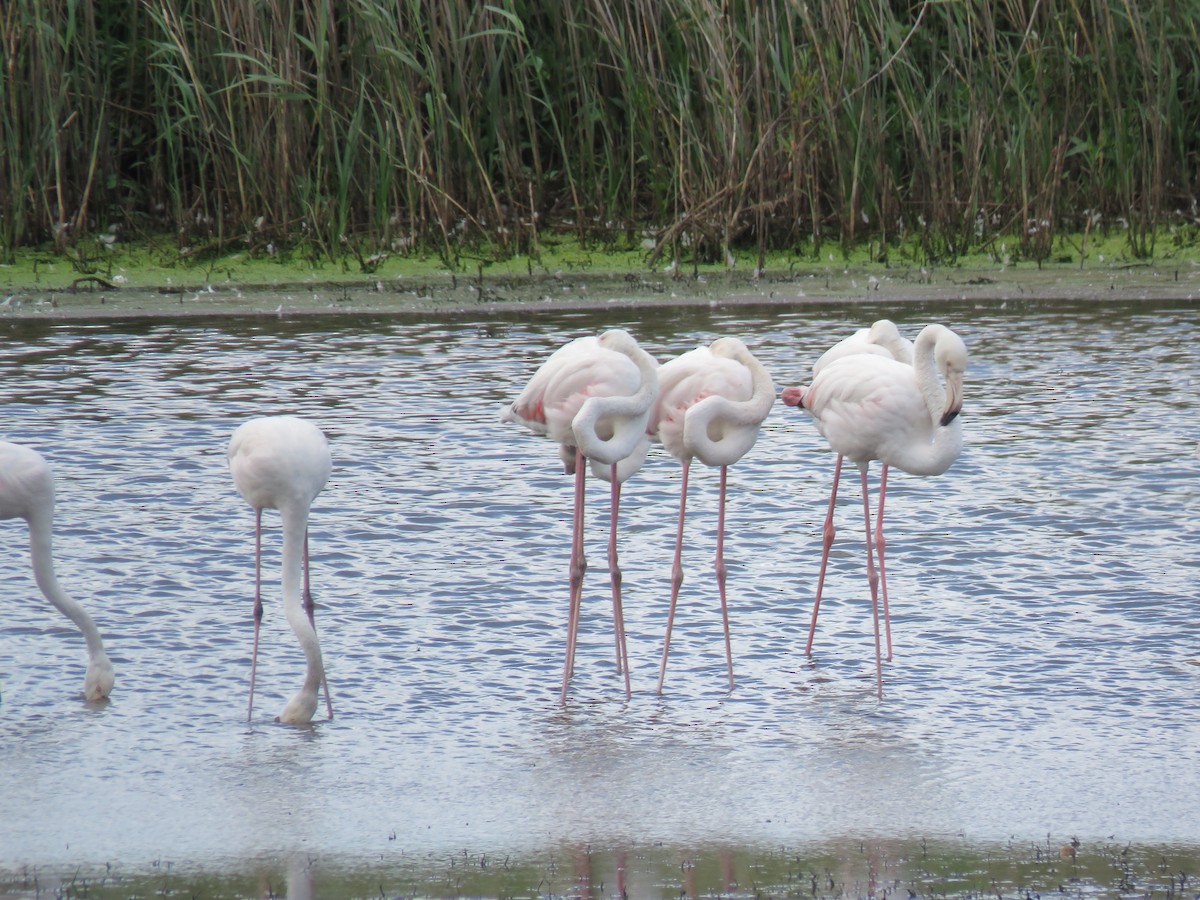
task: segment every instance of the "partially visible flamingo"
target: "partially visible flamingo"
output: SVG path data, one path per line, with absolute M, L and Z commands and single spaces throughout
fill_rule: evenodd
M 880 318 L 868 328 L 861 328 L 826 350 L 811 367 L 814 378 L 828 365 L 847 356 L 869 354 L 895 359 L 910 366 L 913 361 L 913 342 L 902 336 L 893 321 Z M 886 660 L 892 660 L 889 603 L 886 584 L 885 543 L 883 528 L 883 509 L 880 505 L 875 526 L 875 546 L 879 569 L 886 641 Z M 839 452 L 835 465 L 834 492 L 831 498 L 823 531 L 823 553 L 815 604 L 819 605 L 829 551 L 835 536 L 833 517 L 835 496 L 843 459 Z M 888 466 L 883 462 L 880 477 L 881 484 L 887 484 Z M 811 656 L 811 630 L 807 651 Z
M 723 557 L 727 468 L 742 458 L 756 442 L 761 424 L 775 401 L 775 387 L 767 371 L 739 339 L 723 336 L 706 347 L 699 347 L 665 363 L 659 370 L 659 394 L 648 427 L 682 466 L 681 489 L 671 595 L 657 691 L 662 692 L 677 601 L 683 578 L 682 561 L 683 533 L 690 464 L 694 457 L 708 466 L 721 468 L 715 567 L 723 618 L 729 687 L 733 689 L 734 681 L 726 590 L 726 567 Z
M 883 356 L 863 354 L 846 357 L 824 367 L 807 388 L 786 388 L 782 397 L 788 406 L 799 406 L 811 414 L 819 431 L 839 455 L 830 502 L 831 515 L 835 503 L 842 456 L 856 463 L 860 469 L 866 535 L 868 580 L 871 588 L 875 635 L 878 694 L 882 696 L 882 659 L 879 625 L 879 579 L 874 567 L 867 473 L 871 459 L 916 475 L 941 475 L 960 455 L 962 444 L 961 419 L 963 378 L 968 358 L 967 347 L 956 333 L 941 325 L 934 324 L 924 327 L 914 344 L 914 361 L 911 366 Z M 821 587 L 819 583 L 806 650 L 810 655 L 819 607 Z M 827 519 L 827 536 L 822 556 L 821 577 L 823 581 L 831 538 L 831 528 Z M 881 524 L 886 492 L 886 477 L 881 475 L 878 517 Z
M 869 328 L 859 329 L 824 352 L 812 366 L 812 372 L 815 377 L 823 368 L 836 360 L 846 356 L 866 353 L 892 358 L 908 364 L 913 362 L 913 343 L 901 335 L 897 327 L 890 319 L 876 320 Z
M 311 504 L 324 487 L 331 471 L 331 458 L 327 439 L 321 430 L 310 421 L 293 416 L 259 417 L 241 424 L 233 433 L 228 448 L 228 463 L 238 492 L 255 511 L 255 575 L 254 638 L 247 719 L 251 717 L 260 626 L 263 613 L 261 594 L 261 550 L 262 510 L 268 508 L 278 509 L 282 518 L 283 543 L 281 560 L 283 606 L 288 621 L 305 654 L 307 666 L 303 687 L 287 704 L 277 720 L 289 724 L 309 724 L 318 706 L 318 688 L 324 687 L 328 717 L 334 716 L 314 621 L 314 604 L 311 593 L 307 527 Z
M 115 681 L 114 669 L 105 651 L 99 630 L 86 610 L 66 594 L 58 582 L 53 565 L 52 539 L 55 491 L 51 469 L 40 453 L 26 446 L 0 441 L 0 519 L 20 518 L 26 521 L 29 532 L 31 562 L 36 583 L 48 600 L 62 613 L 72 620 L 84 635 L 87 649 L 88 661 L 84 684 L 84 698 L 90 702 L 108 698 Z
M 649 448 L 647 422 L 658 390 L 657 363 L 625 330 L 611 329 L 597 336 L 579 337 L 555 351 L 541 366 L 515 401 L 501 412 L 502 421 L 516 422 L 559 443 L 565 473 L 575 475 L 573 533 L 569 572 L 569 601 L 567 646 L 561 694 L 564 703 L 573 669 L 579 622 L 583 578 L 586 568 L 583 539 L 585 460 L 589 461 L 595 475 L 610 482 L 610 529 L 608 550 L 618 671 L 624 675 L 626 698 L 632 697 L 621 597 L 622 576 L 618 563 L 616 537 L 621 484 L 642 466 Z

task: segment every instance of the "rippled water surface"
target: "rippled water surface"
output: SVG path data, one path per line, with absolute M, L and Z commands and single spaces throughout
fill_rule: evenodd
M 469 847 L 519 853 L 547 846 L 722 842 L 766 846 L 859 837 L 1044 838 L 1049 833 L 1171 843 L 1200 843 L 1200 459 L 1200 321 L 1190 305 L 734 307 L 444 319 L 329 318 L 90 323 L 0 322 L 0 437 L 38 447 L 57 472 L 57 573 L 100 624 L 118 675 L 110 704 L 82 703 L 83 640 L 39 595 L 29 571 L 23 522 L 0 522 L 0 689 L 0 866 L 161 858 L 213 864 L 291 850 L 365 857 Z M 654 694 L 669 588 L 680 467 L 658 449 L 625 490 L 620 537 L 634 694 L 628 703 L 614 669 L 605 554 L 606 488 L 591 481 L 582 639 L 569 703 L 560 706 L 571 488 L 553 445 L 497 418 L 547 353 L 575 335 L 624 325 L 661 360 L 725 333 L 744 337 L 781 386 L 803 382 L 810 362 L 833 341 L 885 314 L 912 334 L 927 320 L 951 323 L 970 345 L 962 457 L 939 479 L 893 475 L 887 523 L 895 660 L 885 666 L 885 699 L 877 700 L 856 481 L 848 481 L 813 660 L 803 656 L 833 458 L 806 417 L 777 403 L 754 450 L 732 471 L 727 554 L 737 688 L 727 692 L 714 576 L 716 471 L 694 468 L 683 589 L 664 696 Z M 253 515 L 233 489 L 223 455 L 230 432 L 247 417 L 281 411 L 314 417 L 330 436 L 335 470 L 311 517 L 314 586 L 336 717 L 299 730 L 272 721 L 302 680 L 303 661 L 277 599 L 278 517 L 266 514 L 270 578 L 254 717 L 246 724 L 253 579 Z

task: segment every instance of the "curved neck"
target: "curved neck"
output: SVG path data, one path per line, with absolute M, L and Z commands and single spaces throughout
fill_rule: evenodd
M 64 592 L 57 579 L 53 566 L 52 531 L 50 518 L 41 514 L 36 514 L 27 518 L 30 540 L 31 561 L 36 583 L 48 600 L 62 613 L 75 623 L 85 637 L 88 655 L 91 659 L 106 658 L 99 630 L 86 610 Z
M 740 347 L 730 356 L 749 370 L 752 380 L 751 397 L 745 400 L 734 400 L 717 394 L 707 397 L 690 407 L 685 414 L 683 434 L 684 446 L 706 465 L 713 466 L 731 465 L 739 460 L 756 442 L 760 425 L 769 413 L 775 399 L 775 386 L 765 368 L 745 347 Z
M 945 472 L 961 452 L 963 442 L 961 424 L 955 413 L 948 417 L 947 409 L 957 409 L 956 389 L 953 385 L 949 391 L 940 378 L 935 357 L 935 347 L 942 326 L 927 326 L 920 334 L 915 344 L 913 365 L 916 382 L 929 416 L 926 440 L 910 442 L 884 461 L 914 475 L 937 475 Z
M 622 396 L 591 397 L 584 402 L 572 422 L 572 429 L 578 446 L 590 460 L 611 466 L 631 455 L 645 439 L 649 415 L 658 390 L 656 367 L 654 360 L 639 347 L 621 350 L 636 366 L 641 377 L 639 388 L 634 394 Z

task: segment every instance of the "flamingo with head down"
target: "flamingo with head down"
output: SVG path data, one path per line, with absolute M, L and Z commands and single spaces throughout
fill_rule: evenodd
M 84 683 L 84 698 L 90 701 L 103 700 L 109 696 L 115 681 L 114 669 L 105 651 L 100 633 L 93 619 L 83 607 L 65 593 L 55 574 L 53 559 L 53 521 L 55 500 L 54 481 L 50 467 L 40 453 L 26 446 L 0 441 L 0 519 L 23 518 L 28 526 L 32 567 L 36 583 L 48 600 L 80 629 L 86 641 L 88 662 Z

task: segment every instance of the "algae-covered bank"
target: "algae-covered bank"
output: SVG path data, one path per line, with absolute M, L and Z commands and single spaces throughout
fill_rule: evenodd
M 344 313 L 391 314 L 557 310 L 565 308 L 658 307 L 695 304 L 802 304 L 823 301 L 905 303 L 916 301 L 965 300 L 986 303 L 1038 299 L 1146 300 L 1169 299 L 1191 300 L 1200 295 L 1200 254 L 1192 247 L 1152 261 L 1131 260 L 1116 239 L 1086 255 L 1071 251 L 1041 265 L 976 256 L 952 265 L 877 262 L 860 253 L 848 258 L 830 252 L 823 260 L 771 256 L 760 270 L 751 255 L 726 265 L 649 262 L 649 252 L 586 252 L 571 244 L 531 257 L 463 264 L 452 272 L 435 258 L 383 257 L 370 266 L 356 260 L 319 264 L 256 258 L 234 253 L 197 265 L 136 249 L 119 251 L 83 267 L 69 258 L 25 254 L 14 265 L 0 266 L 0 316 L 74 318 L 164 317 L 253 314 L 295 315 Z

